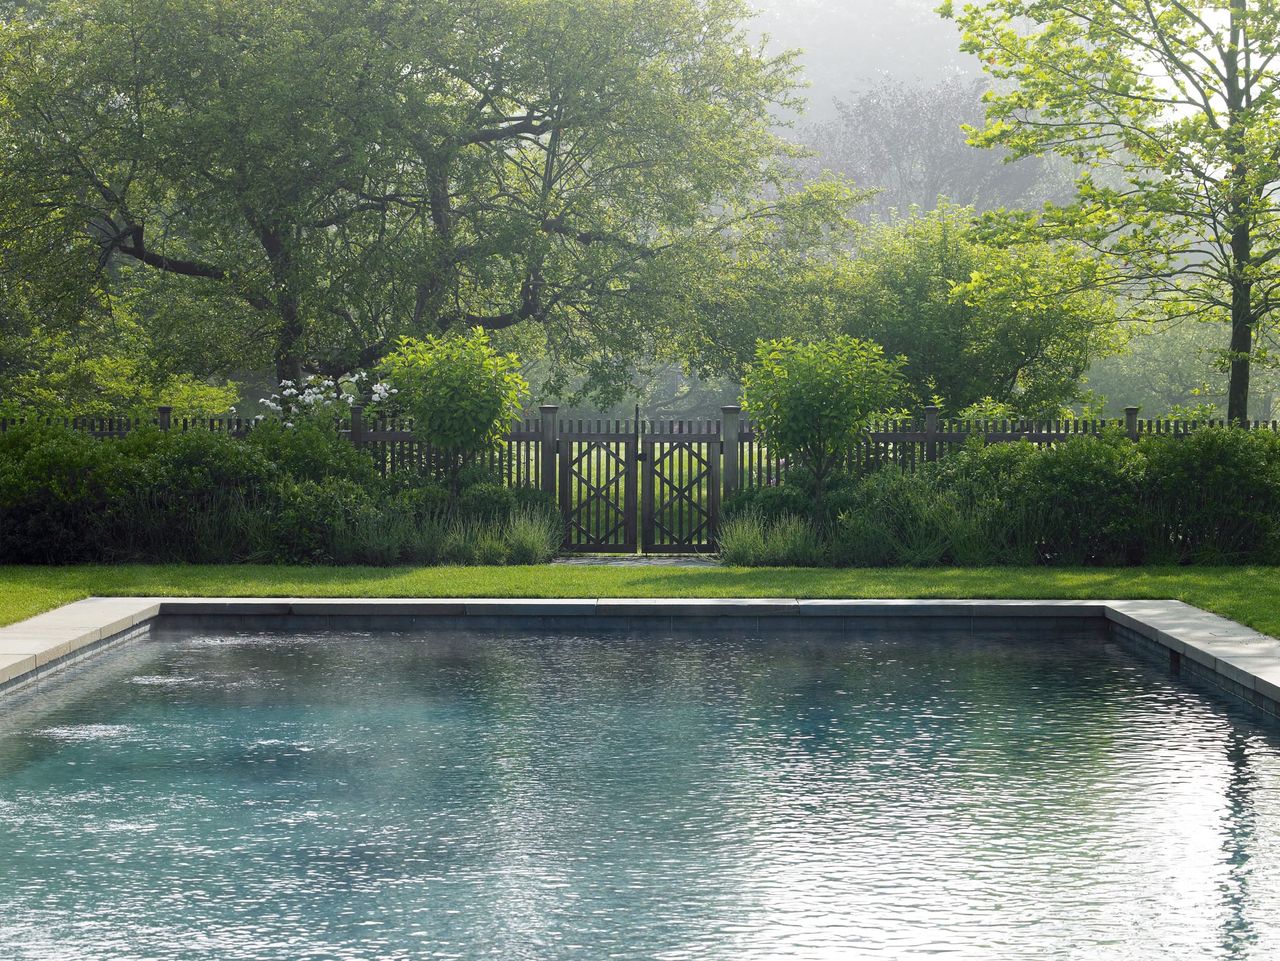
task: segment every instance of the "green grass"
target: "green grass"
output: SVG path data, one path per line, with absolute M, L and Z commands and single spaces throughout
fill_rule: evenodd
M 1224 615 L 1273 635 L 1280 635 L 1280 568 L 1244 567 L 1220 568 L 1051 569 L 1039 568 L 827 569 L 538 566 L 531 567 L 403 568 L 244 566 L 123 565 L 52 568 L 0 566 L 0 624 L 7 624 L 86 596 L 137 595 L 191 596 L 534 597 L 687 597 L 1177 599 Z

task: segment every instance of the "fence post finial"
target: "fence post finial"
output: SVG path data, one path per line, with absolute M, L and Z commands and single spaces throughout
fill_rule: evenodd
M 541 418 L 540 461 L 540 489 L 554 498 L 556 492 L 556 463 L 558 424 L 557 425 L 558 405 L 540 405 L 539 409 Z
M 1131 439 L 1138 440 L 1138 419 L 1139 407 L 1135 406 L 1129 406 L 1125 408 L 1125 425 L 1126 431 Z
M 170 430 L 171 424 L 172 412 L 173 408 L 170 406 L 159 406 L 157 409 L 157 425 L 161 431 L 166 431 Z
M 723 490 L 726 497 L 737 491 L 740 485 L 739 455 L 740 451 L 741 407 L 737 405 L 724 405 L 722 409 L 722 448 L 723 452 L 722 467 Z

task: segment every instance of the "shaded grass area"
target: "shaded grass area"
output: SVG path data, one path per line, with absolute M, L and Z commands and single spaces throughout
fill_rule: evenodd
M 1280 567 L 1174 567 L 1083 569 L 1009 568 L 837 569 L 543 565 L 539 566 L 395 568 L 264 566 L 136 565 L 88 566 L 34 567 L 0 566 L 0 624 L 7 624 L 83 597 L 110 595 L 312 597 L 679 597 L 1177 599 L 1223 615 L 1280 637 Z

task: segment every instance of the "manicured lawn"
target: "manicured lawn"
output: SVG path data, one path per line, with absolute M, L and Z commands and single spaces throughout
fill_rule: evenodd
M 49 568 L 0 566 L 0 624 L 7 624 L 85 596 L 136 595 L 198 596 L 557 597 L 638 596 L 915 598 L 1178 599 L 1232 618 L 1280 637 L 1280 568 L 1001 569 L 870 569 L 848 570 L 569 566 L 466 568 L 357 568 L 250 566 L 162 566 L 128 565 Z

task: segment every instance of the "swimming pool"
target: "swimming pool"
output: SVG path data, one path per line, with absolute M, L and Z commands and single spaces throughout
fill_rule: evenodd
M 1074 636 L 1027 627 L 1022 637 L 900 633 L 854 638 L 460 632 L 181 635 L 132 643 L 34 697 L 17 699 L 0 717 L 0 955 L 19 961 L 74 959 L 718 959 L 894 957 L 1158 959 L 1280 957 L 1280 725 L 1193 689 L 1101 636 Z

